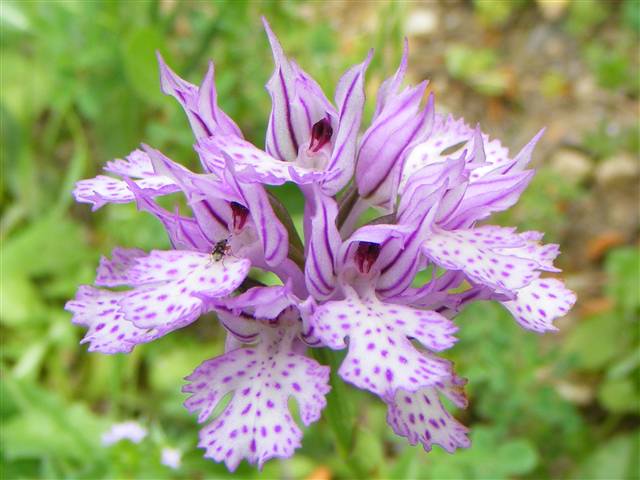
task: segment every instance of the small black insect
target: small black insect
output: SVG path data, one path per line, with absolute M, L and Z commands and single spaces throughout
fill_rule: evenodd
M 217 262 L 221 261 L 230 251 L 231 247 L 228 243 L 228 239 L 222 239 L 215 244 L 211 254 L 212 259 Z

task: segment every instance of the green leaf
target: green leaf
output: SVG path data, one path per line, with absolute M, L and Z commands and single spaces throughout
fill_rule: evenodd
M 91 257 L 90 253 L 86 246 L 84 235 L 81 227 L 76 223 L 64 217 L 48 216 L 40 219 L 4 242 L 0 250 L 3 261 L 4 274 L 9 278 L 17 274 L 24 275 L 40 276 L 50 274 L 61 274 L 75 268 L 82 262 Z
M 406 446 L 395 462 L 387 472 L 386 476 L 391 479 L 400 479 L 417 478 L 421 467 L 421 457 L 423 453 L 422 449 Z
M 84 405 L 78 404 L 65 405 L 58 397 L 34 385 L 5 378 L 8 394 L 22 413 L 13 416 L 3 424 L 0 434 L 6 457 L 10 459 L 25 458 L 39 458 L 51 456 L 57 459 L 67 459 L 89 464 L 98 461 L 104 451 L 100 445 L 100 435 L 106 428 L 106 422 L 93 415 Z
M 637 413 L 640 402 L 640 394 L 637 387 L 631 378 L 623 379 L 607 379 L 604 383 L 600 385 L 598 392 L 598 400 L 608 411 L 619 413 Z
M 538 454 L 534 446 L 528 440 L 518 439 L 504 444 L 498 448 L 495 456 L 496 462 L 500 464 L 500 468 L 508 475 L 522 475 L 530 472 L 535 468 L 538 463 Z
M 568 17 L 565 23 L 567 30 L 572 34 L 578 36 L 582 36 L 587 34 L 595 27 L 604 21 L 610 13 L 607 4 L 598 0 L 582 0 L 578 1 L 572 1 Z
M 43 303 L 33 283 L 22 275 L 19 274 L 9 275 L 3 267 L 0 279 L 0 303 L 2 307 L 0 310 L 0 322 L 5 325 L 12 326 L 18 326 L 41 321 L 45 310 Z
M 640 431 L 637 430 L 630 434 L 624 434 L 601 442 L 598 447 L 572 474 L 570 478 L 577 480 L 601 480 L 599 479 L 634 480 L 640 477 L 640 469 L 638 461 L 638 453 L 640 450 Z
M 571 331 L 564 345 L 564 350 L 576 361 L 578 368 L 588 370 L 596 370 L 602 368 L 617 356 L 620 351 L 624 351 L 629 335 L 620 329 L 619 322 L 607 315 L 600 315 L 585 319 Z
M 640 262 L 640 250 L 633 247 L 625 247 L 613 250 L 607 255 L 605 267 L 608 275 L 608 281 L 606 285 L 607 294 L 616 301 L 617 305 L 627 314 L 631 314 L 640 307 Z

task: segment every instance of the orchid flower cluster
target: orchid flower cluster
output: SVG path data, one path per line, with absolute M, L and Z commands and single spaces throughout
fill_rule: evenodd
M 225 353 L 202 363 L 187 378 L 185 407 L 208 425 L 201 430 L 199 445 L 208 457 L 234 470 L 243 459 L 260 467 L 272 457 L 289 457 L 301 443 L 302 433 L 287 404 L 291 396 L 297 401 L 300 420 L 305 426 L 320 419 L 329 389 L 330 369 L 309 356 L 310 348 L 348 349 L 337 374 L 342 380 L 379 397 L 388 407 L 387 421 L 396 434 L 429 450 L 436 444 L 450 452 L 469 445 L 466 428 L 446 410 L 441 400 L 443 396 L 459 407 L 467 406 L 463 379 L 455 374 L 451 362 L 437 355 L 456 343 L 454 315 L 474 300 L 498 300 L 523 328 L 541 333 L 556 330 L 552 322 L 571 308 L 576 296 L 557 278 L 541 278 L 542 272 L 559 272 L 552 262 L 559 252 L 557 245 L 542 245 L 540 233 L 477 223 L 513 205 L 534 175 L 527 167 L 540 132 L 514 157 L 502 144 L 461 120 L 435 113 L 433 93 L 423 103 L 427 82 L 402 88 L 407 66 L 406 42 L 400 67 L 379 88 L 371 124 L 360 135 L 365 95 L 365 73 L 373 55 L 347 70 L 337 84 L 333 104 L 313 79 L 285 54 L 266 21 L 265 25 L 276 67 L 266 87 L 272 100 L 264 150 L 245 140 L 239 126 L 218 106 L 212 62 L 200 87 L 181 79 L 159 58 L 162 92 L 174 97 L 184 109 L 194 134 L 202 173 L 194 173 L 146 144 L 123 159 L 107 162 L 104 175 L 78 182 L 74 194 L 77 201 L 91 204 L 94 210 L 108 203 L 136 202 L 138 209 L 152 214 L 164 225 L 172 246 L 169 251 L 116 248 L 110 258 L 101 258 L 94 286 L 81 286 L 66 308 L 73 313 L 73 322 L 89 329 L 83 339 L 92 351 L 110 354 L 125 352 L 189 325 L 212 311 L 226 331 Z M 264 187 L 296 183 L 305 199 L 302 241 L 285 207 Z M 191 212 L 188 216 L 161 207 L 158 197 L 182 193 Z M 272 272 L 282 281 L 268 286 L 252 278 L 252 268 Z M 233 395 L 220 414 L 216 408 L 228 393 Z

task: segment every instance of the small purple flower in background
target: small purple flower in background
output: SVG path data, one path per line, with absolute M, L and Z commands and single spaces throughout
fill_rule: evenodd
M 362 127 L 365 74 L 372 56 L 347 70 L 337 83 L 333 104 L 313 79 L 287 56 L 266 21 L 265 26 L 276 66 L 267 88 L 272 100 L 264 151 L 244 140 L 241 130 L 218 106 L 212 63 L 200 87 L 181 79 L 159 58 L 162 91 L 180 101 L 193 131 L 202 171 L 193 173 L 145 144 L 124 159 L 106 163 L 105 175 L 78 182 L 73 195 L 96 209 L 108 203 L 135 202 L 139 210 L 153 214 L 164 226 L 173 249 L 148 252 L 133 248 L 118 248 L 100 262 L 94 286 L 81 286 L 66 308 L 73 313 L 73 322 L 88 329 L 82 341 L 90 350 L 109 354 L 125 352 L 192 323 L 205 313 L 215 312 L 227 335 L 224 354 L 205 361 L 187 377 L 185 406 L 203 422 L 199 444 L 207 456 L 234 470 L 243 459 L 260 467 L 273 457 L 290 457 L 301 444 L 302 432 L 289 409 L 289 399 L 295 398 L 303 425 L 319 420 L 329 391 L 330 369 L 311 358 L 309 348 L 347 349 L 337 374 L 346 382 L 377 395 L 388 407 L 387 421 L 395 433 L 428 451 L 436 444 L 450 452 L 469 445 L 467 430 L 443 407 L 443 396 L 462 409 L 467 406 L 463 379 L 455 374 L 452 363 L 438 355 L 456 343 L 454 317 L 464 306 L 476 300 L 498 300 L 522 327 L 541 333 L 556 330 L 553 321 L 568 312 L 577 298 L 559 279 L 541 274 L 560 271 L 552 265 L 559 246 L 541 244 L 542 233 L 478 223 L 493 213 L 513 206 L 535 172 L 527 168 L 540 132 L 514 157 L 501 143 L 461 120 L 436 114 L 433 94 L 422 105 L 426 84 L 402 88 L 409 53 L 406 43 L 399 69 L 379 88 L 371 126 Z M 302 240 L 286 210 L 264 187 L 295 182 L 306 197 Z M 192 213 L 186 216 L 165 209 L 156 202 L 157 197 L 181 192 Z M 250 277 L 250 268 L 273 272 L 282 285 L 267 286 Z M 162 463 L 176 469 L 180 463 L 180 452 L 164 449 Z M 130 427 L 111 431 L 105 442 L 120 438 L 136 438 Z M 427 270 L 435 273 L 423 285 L 415 285 L 416 275 Z M 217 405 L 229 393 L 232 397 L 221 413 L 214 415 Z M 365 224 L 364 212 L 373 209 L 380 216 Z

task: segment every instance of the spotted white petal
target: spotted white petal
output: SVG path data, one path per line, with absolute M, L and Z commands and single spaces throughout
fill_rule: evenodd
M 468 429 L 456 420 L 445 408 L 440 399 L 439 393 L 444 393 L 448 396 L 459 396 L 463 382 L 454 377 L 444 383 L 431 387 L 425 387 L 415 392 L 406 392 L 399 389 L 393 398 L 387 401 L 388 407 L 387 420 L 396 434 L 405 437 L 412 446 L 421 443 L 426 451 L 430 451 L 433 445 L 438 445 L 450 453 L 459 448 L 470 447 L 470 442 L 467 436 Z
M 133 249 L 122 248 L 118 247 L 113 250 L 111 259 L 104 257 L 101 258 L 96 277 L 95 284 L 101 286 L 110 287 L 121 286 L 130 284 L 129 271 L 135 264 L 137 259 L 147 254 L 142 250 L 133 248 Z
M 107 354 L 128 353 L 139 343 L 146 343 L 158 337 L 154 334 L 145 329 L 136 327 L 133 323 L 126 320 L 119 308 L 119 302 L 125 296 L 127 292 L 116 292 L 98 289 L 90 286 L 81 286 L 74 299 L 67 302 L 65 309 L 73 313 L 72 323 L 86 327 L 88 331 L 80 343 L 89 343 L 89 351 L 95 351 Z
M 425 241 L 422 246 L 423 252 L 428 258 L 438 265 L 451 270 L 461 270 L 474 282 L 488 286 L 495 290 L 502 292 L 511 292 L 523 287 L 539 276 L 538 263 L 530 259 L 518 257 L 514 254 L 502 254 L 497 249 L 524 246 L 524 241 L 509 229 L 505 229 L 493 227 L 479 227 L 474 229 L 449 231 L 439 230 L 433 232 Z
M 206 450 L 205 457 L 224 462 L 231 471 L 235 470 L 242 459 L 261 467 L 266 460 L 276 457 L 289 457 L 300 444 L 302 432 L 293 419 L 288 406 L 289 397 L 293 397 L 297 401 L 302 422 L 307 425 L 319 419 L 321 411 L 326 403 L 324 396 L 328 391 L 329 369 L 302 355 L 294 352 L 293 341 L 297 331 L 289 326 L 264 326 L 262 333 L 262 341 L 254 348 L 241 348 L 204 362 L 186 379 L 190 382 L 182 391 L 192 394 L 184 404 L 190 412 L 199 412 L 198 421 L 203 422 L 211 416 L 219 402 L 229 393 L 233 394 L 229 403 L 223 411 L 201 430 L 199 446 Z
M 560 280 L 552 278 L 535 279 L 525 287 L 517 291 L 517 297 L 513 300 L 501 302 L 512 314 L 518 323 L 523 327 L 540 333 L 558 330 L 553 324 L 554 320 L 567 314 L 576 301 L 576 294 L 565 287 Z
M 136 265 L 130 269 L 130 278 L 138 287 L 128 293 L 120 302 L 121 308 L 126 318 L 140 328 L 154 328 L 163 331 L 170 331 L 184 326 L 194 321 L 203 313 L 203 297 L 217 297 L 228 295 L 240 285 L 248 273 L 251 263 L 245 259 L 228 256 L 218 259 L 209 254 L 187 251 L 173 250 L 175 251 L 153 251 L 147 256 L 138 259 Z
M 105 171 L 124 177 L 135 179 L 135 184 L 147 195 L 152 197 L 165 195 L 176 192 L 179 188 L 172 179 L 162 175 L 157 175 L 154 171 L 147 153 L 140 150 L 136 150 L 127 156 L 126 160 L 118 159 L 108 162 L 105 167 Z M 78 181 L 73 192 L 74 197 L 78 202 L 91 204 L 94 211 L 108 203 L 128 203 L 135 200 L 134 193 L 127 182 L 110 176 L 98 175 L 97 177 Z
M 423 386 L 432 385 L 448 373 L 446 362 L 424 356 L 411 343 L 410 338 L 415 339 L 430 350 L 439 351 L 450 347 L 457 341 L 453 335 L 457 329 L 452 322 L 435 312 L 381 302 L 372 295 L 362 298 L 351 290 L 346 300 L 326 302 L 316 309 L 311 320 L 314 327 L 314 334 L 332 349 L 346 348 L 345 337 L 349 337 L 348 352 L 338 372 L 344 380 L 383 397 L 391 395 L 400 388 L 413 392 Z

